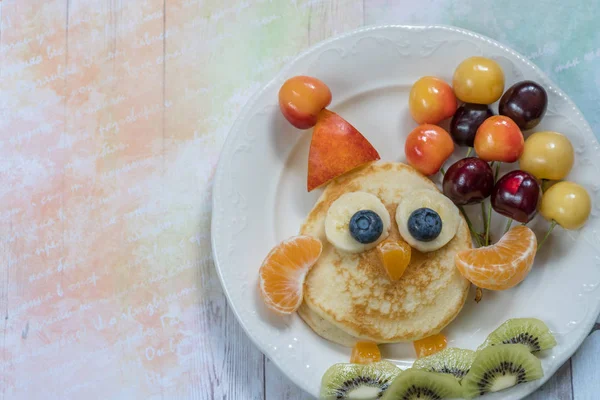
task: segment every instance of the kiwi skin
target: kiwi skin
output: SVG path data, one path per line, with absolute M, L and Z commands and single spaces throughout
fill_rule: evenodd
M 501 344 L 489 347 L 478 352 L 469 372 L 461 382 L 463 390 L 463 396 L 468 399 L 494 391 L 501 390 L 522 383 L 538 379 L 543 376 L 543 371 L 540 360 L 530 352 L 528 346 L 521 344 Z
M 462 388 L 456 379 L 448 374 L 444 374 L 425 371 L 411 368 L 404 371 L 397 377 L 386 391 L 382 400 L 399 400 L 407 398 L 411 399 L 415 398 L 432 399 L 458 398 L 462 397 Z
M 373 388 L 373 394 L 379 399 L 388 388 L 401 370 L 392 363 L 384 361 L 363 365 L 365 364 L 335 364 L 326 371 L 322 378 L 321 387 L 320 399 L 324 400 L 345 399 L 349 397 L 345 397 L 350 391 L 359 387 Z
M 433 372 L 449 374 L 453 376 L 460 381 L 468 372 L 475 357 L 475 352 L 471 350 L 455 348 L 448 348 L 429 356 L 417 359 L 413 364 L 413 368 Z
M 484 343 L 477 349 L 479 350 L 500 344 L 515 344 L 520 343 L 528 346 L 531 352 L 536 352 L 549 349 L 555 346 L 557 343 L 554 337 L 544 322 L 535 318 L 517 318 L 507 320 L 495 330 L 489 334 Z

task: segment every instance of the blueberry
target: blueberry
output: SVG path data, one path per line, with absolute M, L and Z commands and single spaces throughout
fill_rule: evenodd
M 353 238 L 360 243 L 365 244 L 374 242 L 379 238 L 383 231 L 383 222 L 380 216 L 376 213 L 370 210 L 360 210 L 353 215 L 350 221 L 349 226 L 350 233 Z
M 412 212 L 408 220 L 408 229 L 411 235 L 416 239 L 420 241 L 427 242 L 431 241 L 438 237 L 442 229 L 442 222 L 441 218 L 437 212 L 429 208 L 420 208 Z

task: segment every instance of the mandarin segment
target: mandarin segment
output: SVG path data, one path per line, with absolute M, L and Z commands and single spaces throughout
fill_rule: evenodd
M 437 334 L 415 341 L 413 344 L 418 358 L 425 357 L 436 353 L 446 348 L 447 344 L 447 338 L 442 334 Z
M 409 244 L 403 240 L 396 241 L 394 240 L 386 240 L 377 245 L 377 253 L 391 281 L 396 281 L 401 278 L 410 262 L 411 258 L 411 248 Z
M 280 89 L 279 94 L 279 103 L 281 112 L 288 121 L 298 129 L 307 129 L 315 126 L 319 112 L 330 104 L 332 97 L 331 92 L 327 85 L 317 78 L 306 76 L 296 76 L 287 80 Z
M 467 250 L 458 253 L 455 258 L 456 265 L 462 275 L 478 287 L 491 290 L 504 290 L 514 287 L 524 279 L 530 271 L 537 251 L 537 240 L 533 230 L 523 225 L 519 225 L 511 229 L 494 245 Z
M 350 362 L 356 364 L 368 364 L 381 361 L 381 354 L 379 349 L 376 343 L 363 341 L 358 341 L 354 346 L 352 350 Z
M 322 251 L 322 244 L 317 238 L 302 235 L 294 237 L 282 242 L 272 249 L 263 262 L 259 271 L 259 287 L 261 295 L 266 305 L 272 310 L 281 314 L 290 314 L 297 310 L 303 300 L 303 286 L 306 275 L 309 270 L 317 261 Z

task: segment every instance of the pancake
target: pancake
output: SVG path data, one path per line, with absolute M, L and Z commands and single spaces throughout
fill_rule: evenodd
M 445 246 L 433 252 L 421 253 L 413 248 L 411 261 L 401 279 L 397 281 L 390 281 L 374 249 L 355 254 L 339 251 L 326 240 L 324 223 L 328 208 L 342 194 L 355 191 L 365 191 L 378 196 L 389 212 L 393 220 L 388 239 L 401 239 L 395 221 L 395 209 L 403 197 L 418 189 L 439 190 L 430 180 L 409 166 L 400 163 L 378 162 L 345 174 L 328 185 L 302 226 L 301 233 L 319 238 L 323 244 L 322 254 L 307 276 L 304 291 L 304 302 L 298 313 L 316 333 L 327 339 L 346 346 L 352 346 L 357 339 L 383 343 L 412 341 L 438 333 L 454 319 L 464 305 L 471 284 L 455 268 L 454 257 L 457 252 L 471 247 L 471 237 L 465 221 L 461 218 L 456 236 Z
M 303 302 L 297 312 L 306 323 L 320 336 L 328 340 L 346 347 L 353 347 L 359 339 L 347 333 L 318 315 Z

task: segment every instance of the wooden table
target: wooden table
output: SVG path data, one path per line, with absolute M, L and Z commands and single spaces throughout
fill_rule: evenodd
M 309 398 L 285 378 L 248 340 L 228 307 L 210 258 L 211 183 L 219 152 L 231 124 L 250 95 L 301 50 L 325 38 L 370 23 L 460 23 L 465 6 L 446 1 L 403 2 L 356 0 L 239 1 L 201 0 L 5 0 L 0 3 L 0 74 L 1 90 L 0 179 L 1 263 L 0 308 L 3 313 L 0 386 L 4 399 L 161 398 L 293 400 Z M 582 349 L 531 399 L 596 399 L 600 367 L 592 360 L 600 354 L 600 332 L 587 339 Z M 534 58 L 546 64 L 556 55 L 542 46 Z M 485 23 L 478 30 L 494 36 Z M 509 33 L 499 40 L 514 40 Z

